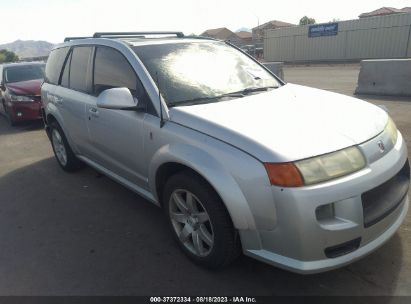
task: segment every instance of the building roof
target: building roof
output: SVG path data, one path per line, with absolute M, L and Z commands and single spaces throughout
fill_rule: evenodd
M 242 31 L 234 33 L 242 39 L 249 39 L 247 38 L 251 39 L 252 37 L 252 33 L 250 32 L 244 31 Z
M 276 20 L 272 20 L 265 23 L 253 28 L 253 30 L 260 29 L 264 29 L 268 27 L 277 28 L 282 27 L 286 27 L 295 26 L 295 24 L 293 24 L 281 21 Z
M 225 40 L 234 35 L 236 34 L 232 32 L 232 31 L 224 27 L 223 28 L 209 29 L 205 31 L 200 35 L 202 36 L 206 36 L 215 38 L 223 40 Z
M 411 13 L 411 7 L 405 7 L 401 9 L 399 9 L 391 7 L 383 7 L 376 10 L 369 12 L 360 14 L 359 17 L 360 18 L 376 16 L 380 16 L 393 14 L 404 13 Z

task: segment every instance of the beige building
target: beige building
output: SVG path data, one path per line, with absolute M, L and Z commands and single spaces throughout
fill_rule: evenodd
M 241 32 L 236 32 L 236 35 L 242 39 L 243 45 L 247 45 L 252 44 L 252 34 L 251 32 L 243 31 L 239 31 Z
M 279 28 L 295 26 L 295 24 L 293 24 L 281 21 L 276 20 L 272 20 L 272 21 L 267 22 L 258 26 L 253 28 L 252 31 L 252 40 L 253 40 L 255 44 L 262 43 L 264 38 L 264 34 L 266 30 L 276 29 Z
M 224 27 L 223 28 L 209 29 L 205 31 L 200 35 L 202 36 L 209 37 L 225 41 L 228 41 L 233 44 L 240 47 L 247 44 L 250 44 L 251 40 L 251 33 L 245 32 L 243 32 L 235 33 L 228 29 Z
M 381 16 L 389 15 L 403 13 L 411 13 L 411 7 L 405 7 L 401 9 L 398 9 L 390 7 L 383 7 L 376 10 L 369 12 L 360 14 L 359 17 L 360 18 L 364 18 L 368 17 Z
M 299 26 L 269 30 L 265 31 L 264 48 L 264 60 L 269 61 L 299 62 L 328 61 L 358 61 L 363 59 L 396 58 L 411 58 L 411 14 L 407 13 L 400 14 L 392 14 L 331 23 L 313 25 Z M 337 23 L 337 31 L 333 32 L 328 35 L 310 36 L 310 28 L 327 28 L 327 25 L 335 27 Z
M 223 28 L 209 29 L 205 31 L 200 35 L 213 38 L 221 40 L 228 40 L 233 37 L 237 35 L 236 34 L 230 30 L 224 27 Z

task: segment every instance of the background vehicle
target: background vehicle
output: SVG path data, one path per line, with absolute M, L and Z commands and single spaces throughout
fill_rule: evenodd
M 180 33 L 161 33 L 177 37 L 146 38 L 146 35 L 159 33 L 96 33 L 92 39 L 74 39 L 56 47 L 51 53 L 46 67 L 45 82 L 42 89 L 46 126 L 58 163 L 65 171 L 75 171 L 84 162 L 164 208 L 173 235 L 184 252 L 197 263 L 214 268 L 229 264 L 240 253 L 240 245 L 245 254 L 274 265 L 301 273 L 319 272 L 339 267 L 362 257 L 381 245 L 393 235 L 403 221 L 408 209 L 409 167 L 405 142 L 386 112 L 368 103 L 346 96 L 284 83 L 253 59 L 223 42 L 199 38 L 186 38 Z
M 0 84 L 1 92 L 0 97 L 2 104 L 2 108 L 11 125 L 14 125 L 16 122 L 41 119 L 41 100 L 40 89 L 43 79 L 45 63 L 11 63 L 9 64 L 4 64 L 0 66 Z

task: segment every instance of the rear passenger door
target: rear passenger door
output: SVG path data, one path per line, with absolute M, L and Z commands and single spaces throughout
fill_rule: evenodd
M 137 111 L 117 110 L 98 108 L 96 104 L 97 98 L 100 93 L 109 88 L 124 87 L 128 88 L 136 99 L 143 103 L 148 102 L 146 93 L 134 70 L 126 58 L 116 49 L 104 46 L 96 46 L 94 60 L 93 87 L 93 93 L 95 97 L 92 102 L 88 103 L 86 108 L 89 137 L 89 148 L 92 160 L 129 181 L 143 188 L 147 188 L 147 177 L 144 171 L 145 166 L 143 150 L 144 151 L 143 132 L 145 112 L 141 111 Z
M 92 103 L 95 98 L 91 95 L 92 89 L 92 82 L 91 78 L 92 70 L 93 47 L 89 46 L 75 46 L 70 51 L 65 61 L 60 79 L 60 85 L 56 87 L 54 92 L 59 110 L 63 117 L 64 129 L 71 140 L 71 144 L 78 154 L 88 155 L 89 151 L 87 150 L 88 138 L 86 119 L 86 105 Z

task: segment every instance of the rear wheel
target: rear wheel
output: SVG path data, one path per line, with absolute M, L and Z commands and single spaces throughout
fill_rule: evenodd
M 198 176 L 187 171 L 173 176 L 166 183 L 164 194 L 164 207 L 173 235 L 180 247 L 186 255 L 196 263 L 209 268 L 221 268 L 231 263 L 240 253 L 240 245 L 239 240 L 228 213 L 219 197 L 211 186 Z
M 82 167 L 82 162 L 76 157 L 74 153 L 70 147 L 64 134 L 60 126 L 56 122 L 52 122 L 50 126 L 50 137 L 52 146 L 57 162 L 61 166 L 63 170 L 70 172 L 78 170 Z

